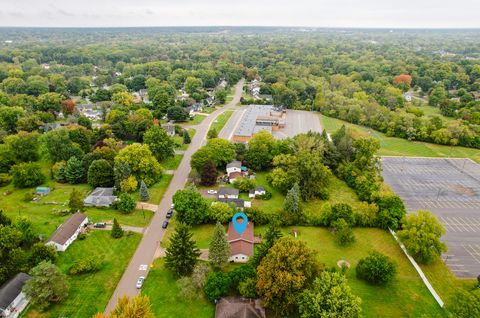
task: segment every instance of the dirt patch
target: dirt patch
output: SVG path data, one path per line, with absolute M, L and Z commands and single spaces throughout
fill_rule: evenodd
M 351 267 L 350 263 L 344 260 L 339 260 L 338 262 L 337 260 L 337 265 L 339 268 L 343 268 L 344 267 L 349 268 Z
M 468 196 L 474 196 L 476 195 L 476 191 L 474 189 L 458 184 L 454 184 L 456 185 L 451 185 L 450 187 L 454 192 Z

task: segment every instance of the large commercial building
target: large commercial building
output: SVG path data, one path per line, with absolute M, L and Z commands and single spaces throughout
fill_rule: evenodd
M 249 105 L 243 116 L 237 129 L 234 134 L 233 139 L 236 142 L 247 142 L 257 133 L 262 130 L 265 130 L 271 133 L 285 126 L 286 122 L 286 111 L 281 107 L 270 105 Z

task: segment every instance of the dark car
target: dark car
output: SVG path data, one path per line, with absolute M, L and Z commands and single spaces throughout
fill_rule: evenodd
M 165 229 L 166 229 L 169 223 L 167 220 L 165 220 L 162 225 L 162 228 Z
M 166 216 L 167 218 L 171 218 L 172 217 L 174 212 L 173 208 L 170 208 L 167 212 Z
M 96 223 L 92 226 L 95 228 L 104 228 L 106 227 L 106 223 L 102 222 L 97 222 L 99 223 Z

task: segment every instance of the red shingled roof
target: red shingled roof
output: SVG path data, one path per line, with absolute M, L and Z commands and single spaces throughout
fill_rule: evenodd
M 248 256 L 252 256 L 254 251 L 254 226 L 252 222 L 248 222 L 247 227 L 241 236 L 237 233 L 233 226 L 231 221 L 228 228 L 228 240 L 230 244 L 230 251 L 231 256 L 241 254 Z M 243 222 L 243 219 L 240 218 L 236 220 L 239 223 Z

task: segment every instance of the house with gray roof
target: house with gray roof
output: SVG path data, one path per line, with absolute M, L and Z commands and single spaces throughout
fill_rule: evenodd
M 54 247 L 58 251 L 65 251 L 76 239 L 83 228 L 88 224 L 88 220 L 87 216 L 80 212 L 74 214 L 62 224 L 61 224 L 49 239 L 46 244 Z
M 265 318 L 266 316 L 265 309 L 261 305 L 261 299 L 256 299 L 254 300 L 236 296 L 229 296 L 220 298 L 216 305 L 215 318 Z
M 239 190 L 234 188 L 221 187 L 218 191 L 217 196 L 218 194 L 218 199 L 238 199 L 239 194 Z
M 28 304 L 28 299 L 22 291 L 22 289 L 26 282 L 31 276 L 24 273 L 18 273 L 13 277 L 3 284 L 0 288 L 0 317 L 13 318 L 17 318 Z
M 109 207 L 117 198 L 113 193 L 113 188 L 108 188 L 96 187 L 84 200 L 84 205 L 86 206 L 103 207 Z
M 258 186 L 254 189 L 249 191 L 249 198 L 255 198 L 257 196 L 265 195 L 266 193 L 266 191 L 264 187 Z
M 175 136 L 175 125 L 170 123 L 165 123 L 167 124 L 162 124 L 161 127 L 162 128 L 167 131 L 167 135 L 171 137 Z

